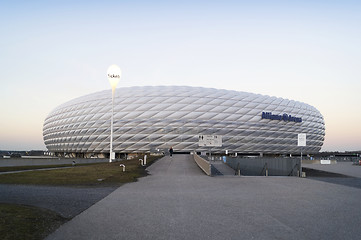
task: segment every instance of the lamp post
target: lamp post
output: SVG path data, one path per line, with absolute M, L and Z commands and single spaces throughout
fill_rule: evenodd
M 110 66 L 107 71 L 107 76 L 109 81 L 112 88 L 112 106 L 111 121 L 111 125 L 110 144 L 110 155 L 109 162 L 112 162 L 114 152 L 113 154 L 113 123 L 114 105 L 114 96 L 116 87 L 120 79 L 121 75 L 121 71 L 119 67 L 116 65 L 114 64 Z

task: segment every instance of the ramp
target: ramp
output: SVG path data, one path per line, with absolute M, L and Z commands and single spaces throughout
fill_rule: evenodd
M 211 163 L 212 167 L 212 176 L 230 176 L 235 175 L 235 170 L 230 167 L 222 162 L 220 161 L 216 161 L 218 162 L 213 162 Z

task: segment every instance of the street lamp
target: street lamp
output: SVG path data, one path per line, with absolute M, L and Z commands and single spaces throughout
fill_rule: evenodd
M 113 127 L 113 123 L 114 105 L 114 95 L 116 87 L 120 79 L 121 75 L 121 71 L 119 67 L 116 65 L 114 64 L 110 66 L 107 71 L 107 76 L 109 81 L 112 88 L 112 105 L 111 122 L 111 126 L 110 145 L 110 155 L 109 162 L 112 162 L 112 159 L 115 157 L 113 151 Z

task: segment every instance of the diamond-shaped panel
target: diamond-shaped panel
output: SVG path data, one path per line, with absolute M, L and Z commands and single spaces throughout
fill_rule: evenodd
M 171 146 L 178 151 L 203 151 L 208 149 L 198 147 L 198 135 L 208 134 L 216 134 L 223 135 L 223 146 L 214 150 L 227 150 L 231 152 L 264 153 L 290 153 L 299 152 L 297 145 L 297 133 L 307 133 L 307 147 L 302 151 L 310 153 L 319 151 L 324 143 L 325 127 L 323 118 L 319 111 L 310 105 L 292 100 L 236 91 L 191 87 L 161 86 L 159 87 L 140 87 L 120 88 L 115 91 L 113 150 L 117 152 L 127 152 L 148 151 L 155 148 L 166 148 Z M 74 99 L 59 106 L 50 113 L 44 122 L 43 135 L 45 144 L 49 151 L 56 152 L 87 152 L 92 153 L 109 152 L 111 105 L 111 90 L 98 92 Z M 271 112 L 278 115 L 286 114 L 303 118 L 301 123 L 261 119 L 262 112 Z

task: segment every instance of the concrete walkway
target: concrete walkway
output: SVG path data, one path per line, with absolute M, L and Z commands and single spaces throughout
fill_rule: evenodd
M 354 166 L 352 162 L 339 162 L 335 164 L 302 164 L 303 167 L 305 167 L 319 170 L 329 172 L 341 174 L 353 177 L 360 178 L 361 178 L 361 166 L 355 165 Z
M 191 239 L 344 239 L 358 239 L 361 234 L 361 213 L 360 209 L 361 189 L 354 188 L 330 183 L 295 177 L 247 177 L 229 178 L 209 177 L 204 174 L 193 161 L 189 155 L 175 155 L 171 158 L 166 156 L 149 167 L 150 176 L 141 179 L 137 182 L 124 185 L 61 227 L 46 239 Z

